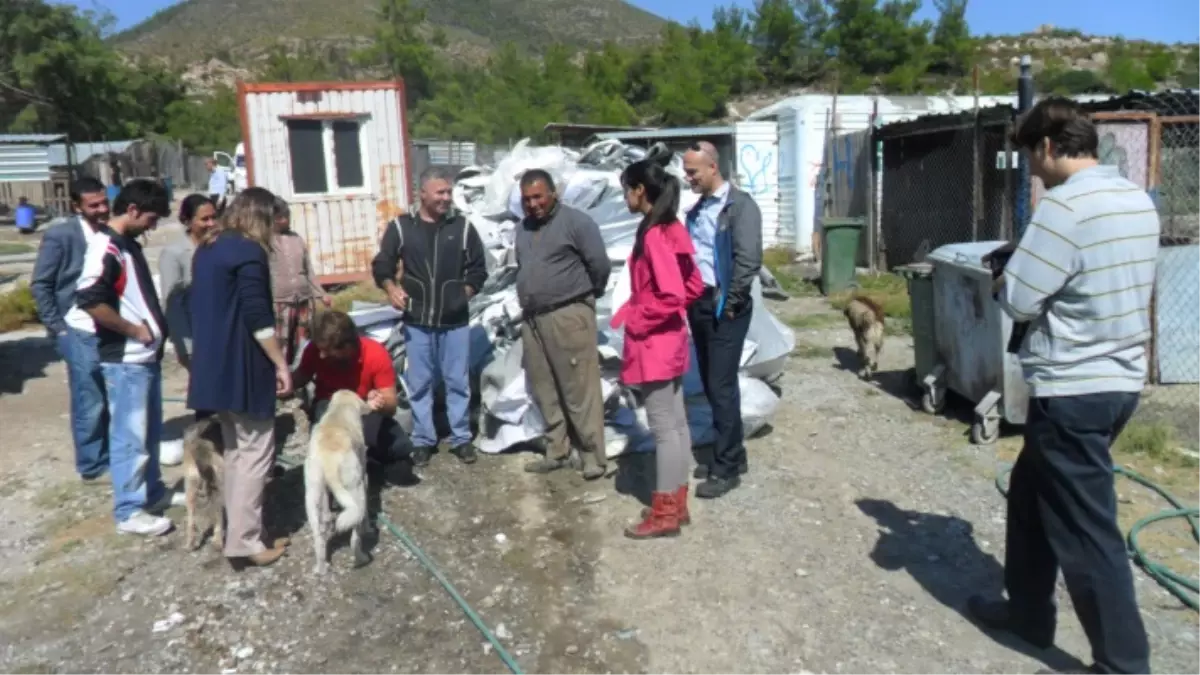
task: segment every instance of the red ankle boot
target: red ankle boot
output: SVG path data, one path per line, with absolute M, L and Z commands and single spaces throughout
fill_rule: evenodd
M 678 521 L 681 526 L 690 524 L 690 514 L 688 506 L 688 498 L 689 486 L 686 482 L 678 488 L 675 493 L 677 514 L 678 514 Z
M 643 539 L 679 535 L 680 528 L 676 500 L 676 493 L 656 492 L 652 496 L 652 504 L 649 511 L 642 522 L 625 530 L 625 536 L 634 539 Z
M 689 487 L 687 483 L 679 487 L 673 494 L 675 497 L 678 516 L 678 522 L 680 526 L 690 525 L 690 513 L 688 507 L 688 497 Z M 639 515 L 644 519 L 649 518 L 652 511 L 651 507 L 644 507 Z

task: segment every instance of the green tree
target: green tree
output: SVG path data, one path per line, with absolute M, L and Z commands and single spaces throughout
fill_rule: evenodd
M 359 54 L 359 62 L 369 67 L 381 67 L 389 76 L 404 79 L 409 108 L 433 94 L 434 71 L 436 54 L 433 46 L 421 33 L 427 14 L 423 7 L 419 7 L 411 0 L 381 0 L 377 17 L 374 43 Z
M 1090 93 L 1099 93 L 1108 91 L 1108 87 L 1102 78 L 1094 71 L 1074 69 L 1063 71 L 1045 71 L 1038 79 L 1038 88 L 1051 93 L 1066 95 Z
M 933 31 L 932 46 L 933 71 L 944 74 L 962 76 L 968 72 L 974 57 L 975 43 L 971 38 L 966 18 L 967 0 L 933 0 L 940 15 Z
M 752 38 L 754 47 L 758 50 L 758 62 L 767 81 L 776 84 L 794 81 L 796 75 L 800 48 L 805 36 L 805 30 L 796 12 L 792 0 L 756 0 L 753 16 Z
M 183 88 L 178 77 L 149 62 L 128 62 L 118 57 L 104 41 L 102 31 L 109 23 L 105 16 L 79 13 L 73 7 L 34 0 L 5 0 L 0 6 L 0 129 L 67 133 L 73 140 L 95 140 L 137 137 L 163 131 L 162 112 L 166 106 L 183 97 Z
M 240 139 L 241 135 L 236 92 L 228 86 L 218 88 L 205 97 L 193 99 L 179 99 L 165 107 L 165 135 L 182 142 L 185 147 L 196 153 L 208 154 L 215 150 L 231 151 Z
M 1175 75 L 1175 77 L 1181 87 L 1200 88 L 1200 47 L 1192 46 L 1187 52 L 1179 61 L 1179 67 Z
M 1122 40 L 1117 40 L 1109 53 L 1109 61 L 1107 69 L 1107 80 L 1113 90 L 1119 93 L 1123 93 L 1133 90 L 1150 90 L 1155 88 L 1155 80 L 1148 74 L 1144 63 L 1133 55 L 1127 44 Z
M 830 0 L 830 26 L 824 35 L 825 45 L 837 59 L 844 74 L 859 73 L 870 76 L 884 76 L 899 82 L 905 79 L 914 79 L 913 73 L 923 73 L 928 55 L 928 38 L 930 26 L 927 22 L 914 22 L 913 18 L 920 5 L 920 0 L 888 0 L 877 6 L 876 0 Z
M 1145 57 L 1144 63 L 1146 74 L 1156 83 L 1164 82 L 1170 79 L 1177 70 L 1177 60 L 1174 53 L 1162 47 L 1158 47 Z

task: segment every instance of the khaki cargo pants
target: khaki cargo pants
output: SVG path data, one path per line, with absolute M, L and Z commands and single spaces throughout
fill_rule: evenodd
M 600 467 L 606 466 L 604 434 L 604 403 L 601 385 L 595 305 L 589 301 L 581 301 L 528 319 L 522 324 L 523 365 L 532 397 L 545 420 L 546 453 L 547 459 L 564 459 L 569 456 L 572 440 L 581 453 L 591 453 Z

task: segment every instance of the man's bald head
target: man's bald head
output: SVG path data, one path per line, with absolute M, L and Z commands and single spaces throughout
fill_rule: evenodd
M 711 142 L 701 141 L 692 145 L 683 156 L 683 163 L 688 182 L 693 191 L 705 195 L 710 195 L 723 184 L 724 180 L 719 170 L 719 153 L 717 149 Z

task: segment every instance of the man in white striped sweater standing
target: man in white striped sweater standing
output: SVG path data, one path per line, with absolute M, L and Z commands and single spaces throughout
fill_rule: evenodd
M 988 628 L 1008 630 L 1042 649 L 1053 645 L 1056 622 L 1054 596 L 1057 573 L 1061 569 L 1078 617 L 1091 643 L 1094 672 L 1150 673 L 1148 639 L 1137 607 L 1132 572 L 1118 522 L 1110 446 L 1135 411 L 1147 374 L 1146 343 L 1151 334 L 1150 307 L 1161 226 L 1153 203 L 1144 190 L 1121 176 L 1117 168 L 1097 162 L 1098 138 L 1094 125 L 1078 104 L 1058 97 L 1039 101 L 1017 124 L 1013 140 L 1026 153 L 1032 171 L 1048 188 L 996 285 L 997 297 L 1012 320 L 1031 324 L 1019 355 L 1031 391 L 1023 449 L 1012 473 L 1008 501 L 1005 570 L 1006 602 L 972 598 L 968 607 L 975 619 Z

